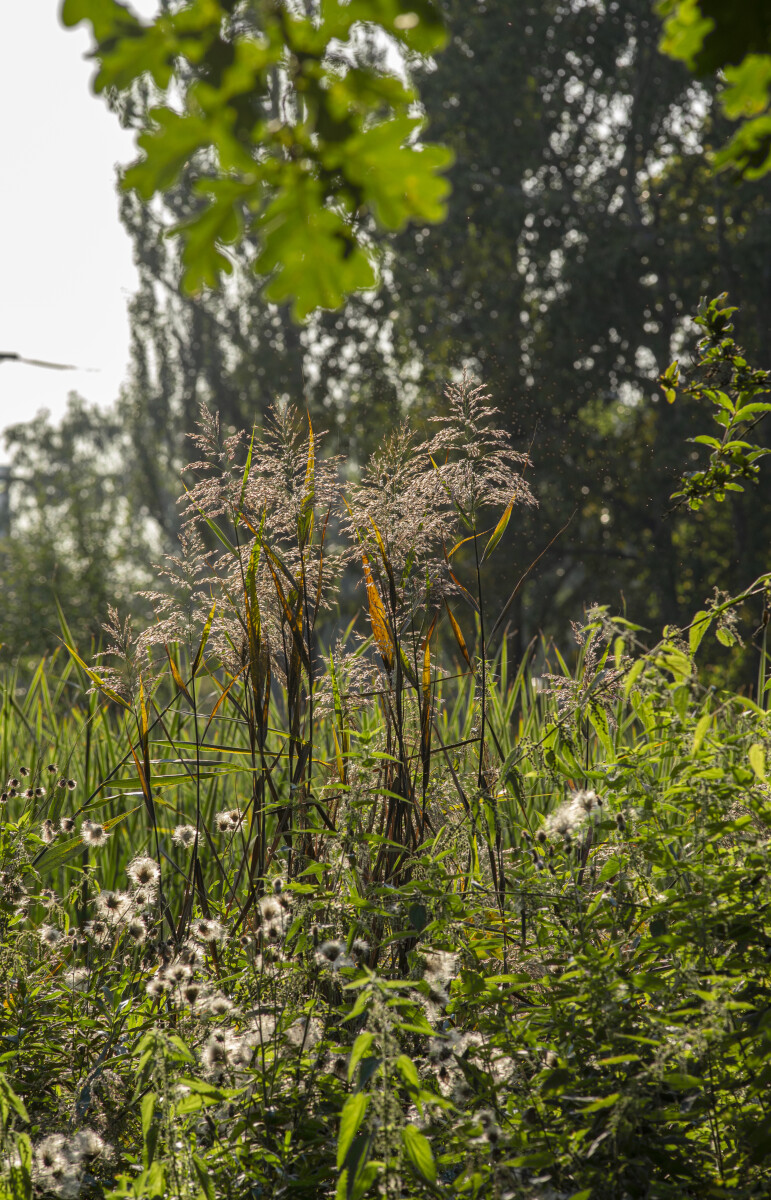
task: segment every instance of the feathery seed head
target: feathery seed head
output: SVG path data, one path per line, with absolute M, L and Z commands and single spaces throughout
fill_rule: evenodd
M 211 919 L 200 918 L 192 922 L 191 927 L 191 932 L 193 936 L 204 942 L 211 942 L 220 940 L 224 935 L 224 930 L 218 921 Z
M 98 918 L 86 923 L 84 927 L 84 931 L 88 937 L 97 942 L 104 942 L 109 936 L 110 932 L 110 928 L 107 922 L 100 918 Z
M 144 921 L 139 916 L 134 916 L 127 921 L 126 930 L 131 940 L 137 944 L 144 942 L 147 936 L 147 928 Z
M 40 830 L 40 837 L 46 844 L 50 844 L 56 839 L 56 828 L 54 822 L 47 818 L 42 824 Z
M 328 940 L 321 944 L 315 954 L 315 959 L 318 965 L 328 967 L 334 970 L 354 965 L 346 953 L 346 945 L 340 940 Z
M 38 932 L 41 944 L 50 949 L 55 948 L 63 939 L 63 935 L 61 931 L 55 927 L 48 924 L 42 924 Z
M 138 856 L 127 866 L 126 872 L 133 884 L 138 887 L 152 887 L 158 883 L 161 872 L 157 862 L 148 856 Z
M 205 1009 L 208 1014 L 215 1017 L 222 1016 L 231 1013 L 234 1007 L 231 1001 L 221 993 L 217 992 L 206 998 Z
M 172 837 L 172 841 L 183 848 L 188 849 L 192 848 L 195 842 L 197 832 L 195 827 L 191 825 L 179 825 L 175 827 Z
M 124 892 L 102 891 L 96 899 L 97 910 L 104 919 L 112 924 L 117 924 L 128 921 L 134 916 L 133 901 L 130 895 Z
M 84 843 L 91 847 L 100 847 L 105 844 L 110 834 L 102 824 L 84 820 L 81 824 L 81 836 Z

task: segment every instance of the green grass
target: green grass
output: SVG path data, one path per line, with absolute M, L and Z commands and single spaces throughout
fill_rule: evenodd
M 764 589 L 766 577 L 646 651 L 635 628 L 598 607 L 589 611 L 573 667 L 548 645 L 512 665 L 485 608 L 483 576 L 501 521 L 482 533 L 484 460 L 465 484 L 460 450 L 449 443 L 445 476 L 418 445 L 391 443 L 331 535 L 325 514 L 335 492 L 308 433 L 280 425 L 278 451 L 251 443 L 194 490 L 191 513 L 218 551 L 189 547 L 175 567 L 179 601 L 158 598 L 158 625 L 138 639 L 111 614 L 111 655 L 87 662 L 72 645 L 35 669 L 3 676 L 0 775 L 20 781 L 0 813 L 2 1197 L 440 1197 L 602 1200 L 765 1196 L 771 1183 L 770 853 L 769 724 L 764 702 L 702 686 L 714 629 L 726 641 L 735 607 Z M 335 596 L 335 559 L 363 575 L 361 612 L 345 637 L 326 646 L 320 598 Z M 173 837 L 177 826 L 192 827 L 187 847 Z M 466 547 L 451 551 L 450 520 Z

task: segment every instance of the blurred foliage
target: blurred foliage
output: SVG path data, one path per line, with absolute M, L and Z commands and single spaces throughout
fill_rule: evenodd
M 686 365 L 699 333 L 690 320 L 701 297 L 726 292 L 740 308 L 739 338 L 757 369 L 768 368 L 767 330 L 771 324 L 771 196 L 768 179 L 733 184 L 710 170 L 710 149 L 723 143 L 730 127 L 717 102 L 714 80 L 696 83 L 683 64 L 659 54 L 660 23 L 647 0 L 580 6 L 565 1 L 465 3 L 448 1 L 443 11 L 450 41 L 432 63 L 411 55 L 410 70 L 434 137 L 452 150 L 452 202 L 444 224 L 418 223 L 386 237 L 367 216 L 362 221 L 383 259 L 381 288 L 350 298 L 343 312 L 317 312 L 300 328 L 286 306 L 266 304 L 254 265 L 260 238 L 248 231 L 228 249 L 234 271 L 219 291 L 185 292 L 180 241 L 165 234 L 200 212 L 199 183 L 211 174 L 206 152 L 192 153 L 169 188 L 146 205 L 134 191 L 121 193 L 122 218 L 133 240 L 141 283 L 132 305 L 132 367 L 114 418 L 123 431 L 126 477 L 171 546 L 178 527 L 179 472 L 189 457 L 185 442 L 202 400 L 220 412 L 224 428 L 249 429 L 282 396 L 303 404 L 354 475 L 383 431 L 409 414 L 426 420 L 442 408 L 442 387 L 464 364 L 489 387 L 522 451 L 532 450 L 540 509 L 523 514 L 507 531 L 496 596 L 499 605 L 537 554 L 563 529 L 521 590 L 510 612 L 510 633 L 521 651 L 538 630 L 561 633 L 595 597 L 626 607 L 629 617 L 656 626 L 685 619 L 717 587 L 735 590 L 764 567 L 771 504 L 766 487 L 690 514 L 668 500 L 698 452 L 686 439 L 705 433 L 703 403 L 684 393 L 676 405 L 666 405 L 657 379 L 676 355 Z M 109 97 L 125 125 L 141 134 L 161 96 L 151 78 Z M 363 37 L 356 50 L 379 75 L 389 71 L 385 42 Z
M 264 702 L 266 608 L 256 609 L 254 578 L 242 595 L 225 585 L 216 594 L 219 618 L 191 641 L 178 629 L 154 655 L 137 654 L 131 637 L 115 663 L 124 685 L 118 705 L 74 657 L 0 675 L 0 951 L 2 1067 L 0 1078 L 0 1193 L 9 1200 L 281 1197 L 315 1200 L 507 1197 L 511 1200 L 762 1200 L 771 1185 L 771 985 L 771 809 L 768 686 L 752 699 L 705 685 L 718 633 L 737 621 L 735 596 L 646 648 L 630 623 L 593 609 L 577 635 L 581 648 L 573 671 L 548 647 L 554 674 L 535 677 L 524 662 L 514 671 L 503 648 L 484 681 L 477 658 L 447 679 L 431 649 L 427 683 L 389 670 L 369 639 L 309 669 L 313 627 L 286 611 L 284 653 L 294 664 Z M 239 553 L 256 570 L 290 555 L 263 527 Z M 251 634 L 237 675 L 221 630 L 238 610 Z M 284 528 L 310 563 L 322 538 L 318 523 Z M 400 767 L 425 760 L 424 780 Z M 292 752 L 310 737 L 312 753 Z
M 11 490 L 13 522 L 10 536 L 0 542 L 3 600 L 0 610 L 0 638 L 4 656 L 37 655 L 59 646 L 60 626 L 56 602 L 64 609 L 81 645 L 88 646 L 92 638 L 99 639 L 109 603 L 137 607 L 136 587 L 151 580 L 151 564 L 160 547 L 156 523 L 133 487 L 124 435 L 117 420 L 71 393 L 65 415 L 56 425 L 44 411 L 31 422 L 10 427 L 4 435 L 14 463 Z
M 657 49 L 660 27 L 647 0 L 599 5 L 492 3 L 448 5 L 451 44 L 419 85 L 436 136 L 454 149 L 453 202 L 443 225 L 406 231 L 393 245 L 391 284 L 370 303 L 354 302 L 347 330 L 361 328 L 359 344 L 372 346 L 371 326 L 387 330 L 380 377 L 400 379 L 413 409 L 439 406 L 439 382 L 460 363 L 470 364 L 495 394 L 522 449 L 531 449 L 540 509 L 520 522 L 509 543 L 514 578 L 568 521 L 573 519 L 522 592 L 512 619 L 523 647 L 538 629 L 558 630 L 596 595 L 627 605 L 628 616 L 646 623 L 682 620 L 716 585 L 733 589 L 765 567 L 765 527 L 771 519 L 768 488 L 730 498 L 723 510 L 671 513 L 669 498 L 688 461 L 687 438 L 705 431 L 703 409 L 692 397 L 673 407 L 665 403 L 656 379 L 677 353 L 687 360 L 698 331 L 689 320 L 701 297 L 726 291 L 741 308 L 740 339 L 757 367 L 769 367 L 767 331 L 771 323 L 771 191 L 768 180 L 735 184 L 709 170 L 709 148 L 722 140 L 726 126 L 709 82 L 702 85 Z M 362 425 L 375 384 L 370 364 L 349 389 Z M 324 377 L 333 388 L 346 357 L 332 344 Z
M 698 401 L 708 400 L 713 406 L 713 419 L 723 432 L 721 439 L 704 433 L 688 440 L 707 447 L 711 450 L 708 468 L 686 474 L 681 481 L 681 490 L 673 494 L 672 498 L 684 501 L 690 509 L 697 511 L 708 498 L 723 503 L 727 492 L 743 492 L 745 481 L 758 482 L 759 472 L 758 460 L 771 453 L 771 449 L 745 440 L 771 410 L 771 402 L 758 398 L 771 392 L 771 372 L 753 369 L 732 337 L 734 327 L 730 319 L 736 308 L 727 305 L 725 295 L 709 301 L 701 301 L 695 323 L 706 332 L 698 344 L 699 357 L 686 380 L 681 380 L 678 362 L 671 363 L 662 377 L 665 399 L 674 404 L 679 388 Z
M 673 58 L 683 60 L 696 76 L 703 77 L 721 72 L 724 85 L 720 93 L 720 102 L 726 117 L 743 122 L 729 142 L 715 156 L 716 165 L 730 168 L 749 179 L 757 179 L 771 170 L 771 10 L 766 0 L 674 0 L 659 0 L 658 11 L 665 21 L 661 49 Z
M 61 17 L 67 26 L 89 21 L 95 38 L 96 92 L 125 92 L 140 78 L 149 76 L 168 103 L 151 106 L 138 142 L 143 155 L 125 174 L 122 182 L 147 202 L 171 189 L 194 154 L 206 162 L 194 185 L 194 211 L 172 231 L 182 237 L 183 286 L 190 292 L 218 285 L 221 274 L 233 271 L 225 247 L 253 236 L 257 241 L 252 258 L 254 268 L 265 277 L 264 298 L 277 302 L 290 301 L 297 320 L 319 307 L 338 308 L 350 291 L 376 286 L 378 255 L 362 218 L 369 213 L 380 230 L 399 230 L 409 221 L 442 220 L 449 185 L 440 173 L 451 160 L 446 148 L 416 141 L 424 120 L 415 114 L 416 92 L 405 84 L 397 70 L 375 70 L 358 48 L 362 33 L 392 40 L 394 54 L 425 55 L 440 50 L 446 35 L 435 0 L 324 0 L 307 15 L 280 0 L 245 4 L 235 0 L 193 0 L 173 8 L 165 4 L 157 18 L 145 24 L 116 0 L 64 0 Z

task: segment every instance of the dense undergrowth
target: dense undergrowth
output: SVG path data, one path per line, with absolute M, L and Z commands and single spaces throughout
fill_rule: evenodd
M 315 435 L 284 410 L 267 437 L 222 439 L 212 417 L 203 421 L 197 479 L 186 498 L 188 526 L 171 589 L 157 594 L 158 623 L 137 638 L 113 615 L 110 653 L 90 666 L 76 654 L 41 664 L 32 679 L 4 678 L 2 729 L 2 1061 L 2 1195 L 230 1197 L 486 1196 L 519 1198 L 762 1197 L 771 1185 L 770 841 L 765 632 L 755 701 L 699 683 L 713 633 L 730 643 L 738 604 L 763 593 L 765 578 L 644 648 L 637 628 L 594 605 L 579 631 L 575 666 L 547 646 L 517 665 L 507 661 L 504 611 L 494 623 L 484 607 L 484 573 L 520 503 L 531 503 L 526 461 L 512 452 L 480 393 L 462 383 L 448 394 L 448 415 L 427 444 L 405 433 L 393 438 L 342 500 L 334 461 L 321 457 Z M 361 580 L 362 620 L 330 645 L 321 637 L 340 579 L 355 569 Z

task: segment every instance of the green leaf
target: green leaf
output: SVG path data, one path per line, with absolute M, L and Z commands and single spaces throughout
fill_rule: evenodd
M 598 876 L 597 880 L 598 884 L 602 883 L 618 874 L 621 867 L 620 861 L 617 857 L 613 856 L 605 862 Z
M 187 114 L 181 115 L 166 107 L 161 106 L 152 109 L 149 114 L 156 127 L 140 135 L 137 140 L 139 145 L 145 152 L 145 157 L 127 169 L 123 176 L 122 185 L 125 189 L 135 189 L 143 200 L 147 201 L 157 192 L 171 187 L 194 153 L 213 142 L 214 131 L 210 123 L 202 117 Z
M 611 761 L 615 759 L 615 752 L 609 726 L 607 716 L 603 709 L 596 707 L 589 711 L 589 718 L 605 751 L 607 758 Z
M 748 754 L 750 765 L 757 778 L 764 782 L 766 781 L 765 760 L 765 753 L 763 745 L 759 743 L 754 743 L 750 748 Z
M 13 1109 L 25 1124 L 29 1122 L 29 1116 L 22 1100 L 13 1089 L 4 1074 L 0 1074 L 0 1096 L 9 1109 Z
M 628 671 L 624 680 L 624 697 L 628 698 L 635 684 L 641 675 L 646 665 L 646 659 L 642 657 L 636 660 Z
M 600 1098 L 588 1104 L 582 1111 L 582 1115 L 593 1113 L 613 1106 L 618 1100 L 621 1094 L 617 1092 L 608 1096 Z
M 712 714 L 706 713 L 701 717 L 696 726 L 693 739 L 692 748 L 693 754 L 697 754 L 700 748 L 713 720 Z
M 516 498 L 516 496 L 513 496 L 497 524 L 495 529 L 492 534 L 483 553 L 482 559 L 483 563 L 499 543 L 508 525 Z
M 406 144 L 422 123 L 419 118 L 403 116 L 382 121 L 340 144 L 330 146 L 322 161 L 330 168 L 342 170 L 347 178 L 362 190 L 366 204 L 384 228 L 396 231 L 403 228 L 409 220 L 440 222 L 446 215 L 446 201 L 450 188 L 449 181 L 440 173 L 451 165 L 453 156 L 448 148 L 428 144 L 421 148 Z
M 377 274 L 371 255 L 355 243 L 351 227 L 339 213 L 326 208 L 319 180 L 305 176 L 287 180 L 282 191 L 270 204 L 259 221 L 258 230 L 262 237 L 262 249 L 255 263 L 256 271 L 273 276 L 265 290 L 266 298 L 275 302 L 293 301 L 293 316 L 302 321 L 314 308 L 339 308 L 347 292 L 375 287 Z
M 200 664 L 209 638 L 217 604 L 215 600 L 204 626 L 198 648 L 192 666 L 192 676 L 194 677 Z
M 193 1152 L 192 1159 L 197 1178 L 203 1194 L 206 1200 L 216 1200 L 216 1194 L 214 1182 L 204 1161 L 197 1155 Z
M 694 615 L 689 632 L 689 650 L 692 655 L 696 653 L 701 641 L 708 630 L 711 622 L 711 615 L 705 610 L 701 610 Z
M 232 274 L 232 264 L 217 244 L 232 244 L 238 240 L 243 230 L 242 204 L 254 191 L 255 186 L 250 180 L 246 183 L 231 179 L 209 180 L 201 190 L 212 197 L 211 202 L 195 216 L 173 227 L 168 234 L 182 233 L 183 243 L 182 260 L 184 267 L 183 286 L 188 293 L 197 293 L 204 286 L 214 288 L 218 285 L 221 272 Z
M 158 1095 L 154 1093 L 148 1093 L 142 1099 L 140 1107 L 141 1116 L 142 1134 L 146 1141 L 151 1127 Z
M 85 19 L 91 23 L 95 39 L 100 42 L 121 32 L 138 30 L 139 26 L 137 19 L 126 6 L 114 0 L 64 0 L 61 11 L 61 19 L 64 26 L 73 27 Z
M 697 0 L 679 0 L 676 4 L 666 5 L 670 12 L 664 23 L 664 32 L 659 47 L 662 52 L 673 58 L 683 60 L 693 70 L 696 65 L 696 60 L 701 50 L 706 37 L 714 27 L 715 23 L 711 17 L 704 16 Z
M 337 1148 L 337 1165 L 338 1171 L 342 1168 L 351 1145 L 367 1109 L 369 1097 L 366 1093 L 360 1092 L 350 1095 L 342 1109 Z
M 358 1035 L 354 1043 L 351 1053 L 348 1066 L 348 1081 L 350 1082 L 353 1078 L 357 1067 L 362 1058 L 366 1055 L 372 1043 L 374 1035 L 370 1032 L 366 1031 Z
M 686 1090 L 701 1089 L 703 1086 L 702 1080 L 694 1076 L 684 1073 L 675 1072 L 663 1075 L 664 1081 L 672 1088 L 678 1090 Z
M 748 54 L 739 65 L 726 66 L 723 71 L 726 85 L 720 96 L 722 106 L 725 113 L 730 119 L 735 120 L 744 117 L 753 117 L 764 112 L 768 108 L 771 89 L 771 54 Z
M 72 657 L 87 675 L 92 682 L 110 699 L 124 708 L 130 711 L 131 707 L 125 699 L 104 683 L 99 675 L 89 667 L 72 647 L 65 643 L 66 648 Z
M 419 1089 L 420 1085 L 417 1071 L 412 1061 L 408 1056 L 401 1054 L 396 1060 L 396 1066 L 402 1077 L 409 1086 L 417 1090 Z
M 321 14 L 326 36 L 345 39 L 354 24 L 358 22 L 375 23 L 416 51 L 422 54 L 430 54 L 440 49 L 446 42 L 447 34 L 438 5 L 429 0 L 348 0 L 322 0 Z
M 432 1184 L 436 1183 L 437 1173 L 436 1166 L 429 1141 L 414 1125 L 408 1124 L 402 1129 L 402 1139 L 407 1156 L 411 1164 L 421 1177 Z

